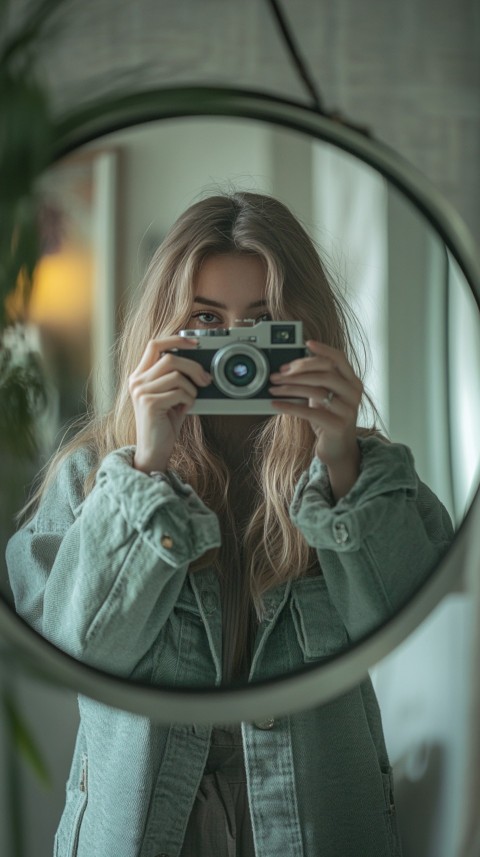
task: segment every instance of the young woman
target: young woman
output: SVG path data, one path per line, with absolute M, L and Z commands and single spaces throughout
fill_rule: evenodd
M 150 263 L 139 301 L 126 320 L 119 350 L 119 382 L 115 405 L 107 417 L 94 419 L 58 454 L 36 499 L 34 515 L 12 539 L 7 550 L 10 575 L 18 612 L 60 648 L 95 666 L 151 683 L 200 686 L 273 677 L 340 650 L 381 624 L 410 596 L 448 547 L 453 533 L 445 508 L 417 477 L 410 450 L 357 425 L 365 396 L 342 305 L 306 232 L 285 206 L 270 197 L 239 192 L 198 201 L 180 217 Z M 377 702 L 369 679 L 328 704 L 297 714 L 228 727 L 161 726 L 80 696 L 81 723 L 54 853 L 59 857 L 240 857 L 346 857 L 399 857 L 392 780 Z M 173 349 L 195 349 L 195 342 L 178 336 L 180 329 L 230 328 L 250 319 L 302 320 L 308 353 L 270 376 L 274 405 L 271 416 L 199 416 L 191 411 L 199 389 L 212 383 L 211 374 Z

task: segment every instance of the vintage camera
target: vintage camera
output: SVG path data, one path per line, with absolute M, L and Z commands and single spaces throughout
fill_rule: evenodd
M 269 375 L 285 363 L 306 356 L 309 352 L 303 342 L 303 327 L 301 321 L 262 321 L 251 326 L 220 329 L 181 330 L 180 336 L 199 338 L 197 349 L 174 349 L 176 354 L 198 362 L 212 375 L 213 381 L 207 388 L 199 387 L 196 401 L 189 413 L 200 414 L 270 414 L 279 413 L 271 407 L 272 396 L 267 388 L 272 385 Z M 305 402 L 305 399 L 294 399 L 283 397 L 285 401 Z

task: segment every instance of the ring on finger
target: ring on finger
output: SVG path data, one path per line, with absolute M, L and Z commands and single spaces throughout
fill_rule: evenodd
M 330 407 L 335 395 L 333 391 L 330 390 L 326 396 L 320 402 L 323 407 L 328 408 Z

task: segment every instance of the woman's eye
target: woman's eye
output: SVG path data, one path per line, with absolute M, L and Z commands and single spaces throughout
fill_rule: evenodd
M 218 316 L 212 313 L 208 312 L 201 312 L 191 317 L 198 319 L 201 323 L 210 324 L 216 322 L 214 321 L 219 321 Z
M 217 315 L 213 313 L 207 311 L 203 311 L 192 315 L 192 319 L 197 319 L 200 323 L 208 325 L 212 324 L 221 323 L 221 321 Z M 267 321 L 272 319 L 270 313 L 264 313 L 256 319 L 256 322 L 261 321 Z

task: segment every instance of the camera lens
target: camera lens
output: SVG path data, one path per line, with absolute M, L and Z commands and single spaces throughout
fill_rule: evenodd
M 237 387 L 245 386 L 251 383 L 256 374 L 256 366 L 253 360 L 246 355 L 239 355 L 231 356 L 225 363 L 224 372 L 227 379 L 230 383 Z
M 215 384 L 224 395 L 237 399 L 248 398 L 255 396 L 267 382 L 269 371 L 269 363 L 262 349 L 245 342 L 232 342 L 218 350 L 213 356 L 210 369 Z

